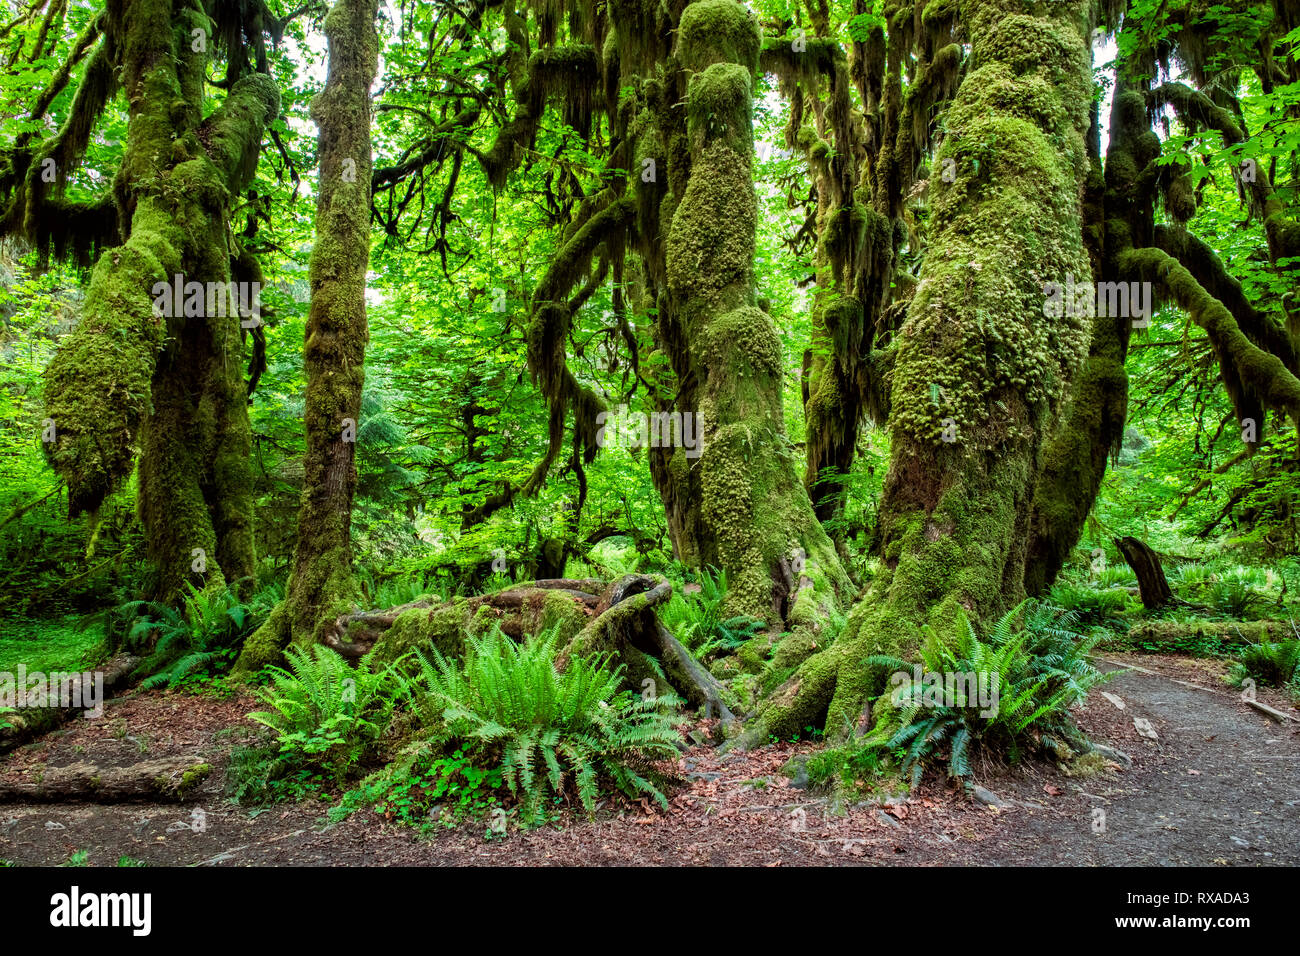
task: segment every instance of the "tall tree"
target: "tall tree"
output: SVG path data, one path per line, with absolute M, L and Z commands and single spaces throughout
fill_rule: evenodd
M 238 665 L 245 672 L 276 661 L 289 640 L 311 643 L 356 601 L 357 591 L 352 569 L 351 517 L 356 481 L 355 454 L 368 332 L 365 295 L 370 246 L 370 190 L 372 169 L 370 88 L 378 69 L 377 0 L 337 0 L 324 21 L 329 60 L 325 87 L 312 103 L 311 113 L 319 128 L 319 178 L 315 224 L 316 238 L 310 261 L 311 302 L 304 343 L 306 456 L 294 565 L 286 597 L 265 624 L 245 643 Z
M 825 600 L 847 591 L 845 575 L 802 485 L 786 434 L 782 397 L 784 363 L 781 344 L 771 318 L 758 306 L 753 274 L 757 214 L 753 175 L 753 81 L 762 44 L 754 15 L 732 0 L 697 0 L 684 8 L 677 29 L 676 65 L 685 81 L 685 125 L 675 130 L 670 99 L 663 99 L 651 121 L 659 131 L 658 143 L 677 141 L 667 152 L 668 222 L 661 225 L 665 285 L 658 301 L 660 330 L 677 375 L 676 408 L 699 417 L 704 449 L 697 463 L 690 463 L 683 448 L 663 452 L 669 463 L 657 473 L 679 556 L 693 565 L 713 565 L 727 569 L 735 609 L 782 622 L 791 615 L 800 584 L 815 586 Z
M 252 484 L 249 471 L 250 434 L 241 345 L 249 309 L 235 309 L 228 282 L 249 280 L 246 255 L 229 228 L 231 206 L 253 177 L 265 125 L 279 113 L 279 90 L 265 71 L 264 30 L 278 24 L 258 0 L 250 4 L 188 0 L 111 0 L 76 45 L 86 58 L 68 117 L 55 135 L 36 141 L 23 137 L 5 154 L 0 183 L 0 232 L 23 235 L 41 251 L 85 259 L 98 253 L 78 326 L 62 342 L 46 373 L 47 455 L 67 485 L 70 513 L 93 512 L 139 466 L 139 509 L 160 578 L 155 592 L 164 599 L 176 596 L 185 581 L 202 586 L 237 585 L 254 575 Z M 129 131 L 111 191 L 85 202 L 63 195 L 97 125 L 120 88 L 127 105 Z M 207 115 L 209 71 L 220 36 L 226 53 L 225 97 Z M 44 95 L 32 108 L 32 119 L 43 120 L 53 98 Z M 250 51 L 261 70 L 249 67 Z
M 913 653 L 924 621 L 949 629 L 959 609 L 980 618 L 1006 608 L 1022 597 L 1027 531 L 1042 442 L 1071 377 L 1086 352 L 1088 325 L 1073 309 L 1045 315 L 1043 283 L 1088 274 L 1089 264 L 1082 240 L 1081 201 L 1092 85 L 1089 43 L 1093 22 L 1091 2 L 1037 3 L 1020 0 L 962 0 L 959 16 L 970 45 L 969 62 L 946 116 L 935 165 L 952 169 L 951 181 L 931 179 L 928 252 L 898 340 L 890 404 L 891 459 L 880 507 L 885 566 L 868 599 L 855 607 L 845 631 L 833 645 L 807 659 L 785 686 L 768 700 L 747 739 L 796 733 L 806 726 L 824 725 L 833 736 L 851 732 L 869 720 L 867 701 L 884 686 L 884 670 L 873 655 Z

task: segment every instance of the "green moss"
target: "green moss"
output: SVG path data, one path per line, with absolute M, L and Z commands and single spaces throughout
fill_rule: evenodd
M 1275 642 L 1291 639 L 1295 633 L 1289 621 L 1256 621 L 1160 620 L 1150 620 L 1137 623 L 1130 627 L 1125 637 L 1116 642 L 1128 647 L 1141 647 L 1145 645 L 1155 645 L 1168 649 L 1176 649 L 1180 646 L 1192 646 L 1218 643 L 1225 647 Z
M 678 28 L 679 49 L 684 68 L 697 73 L 716 63 L 732 63 L 741 65 L 751 73 L 757 70 L 761 41 L 757 20 L 749 10 L 733 0 L 698 0 L 688 5 L 682 13 Z
M 1087 12 L 1083 1 L 1034 7 L 1032 13 L 1013 13 L 994 0 L 967 0 L 962 7 L 972 45 L 967 70 L 944 118 L 946 132 L 934 166 L 952 159 L 953 182 L 931 179 L 927 253 L 904 325 L 897 334 L 890 377 L 891 460 L 880 508 L 886 565 L 833 644 L 804 659 L 791 678 L 764 703 L 759 724 L 749 735 L 799 733 L 804 726 L 822 724 L 830 738 L 862 731 L 870 724 L 869 700 L 883 689 L 888 674 L 868 660 L 875 654 L 913 655 L 926 623 L 945 634 L 962 611 L 977 619 L 1002 611 L 1022 596 L 1027 525 L 1042 440 L 1088 347 L 1091 325 L 1086 315 L 1045 316 L 1043 281 L 1087 280 L 1092 268 L 1082 243 L 1081 197 L 1091 88 Z M 954 75 L 951 49 L 930 81 L 937 89 Z M 831 240 L 850 231 L 851 218 L 831 223 Z M 911 7 L 899 10 L 893 26 L 904 31 Z M 830 413 L 834 395 L 821 395 Z
M 367 661 L 375 665 L 387 665 L 411 652 L 425 652 L 436 647 L 445 657 L 454 658 L 463 656 L 466 634 L 474 632 L 467 599 L 457 598 L 450 604 L 429 609 L 414 609 L 401 613 L 376 643 L 367 656 Z
M 741 670 L 753 674 L 759 674 L 766 668 L 772 644 L 771 638 L 766 636 L 757 636 L 742 644 L 736 655 Z
M 537 627 L 538 632 L 554 628 L 558 644 L 562 646 L 568 644 L 589 622 L 582 605 L 571 598 L 559 592 L 552 592 L 545 596 Z
M 562 651 L 557 659 L 557 667 L 563 670 L 574 657 L 601 657 L 616 661 L 625 666 L 623 680 L 624 688 L 641 693 L 645 681 L 652 681 L 658 695 L 675 692 L 670 686 L 666 686 L 661 667 L 647 654 L 635 646 L 634 639 L 647 627 L 655 626 L 654 613 L 645 594 L 639 594 L 627 598 L 587 624 Z
M 695 167 L 683 198 L 673 214 L 667 242 L 668 285 L 682 301 L 701 299 L 697 309 L 748 305 L 754 257 L 757 214 L 750 162 L 723 142 L 715 142 L 706 147 Z
M 715 140 L 722 140 L 730 148 L 743 157 L 748 157 L 753 149 L 751 110 L 751 72 L 737 63 L 715 63 L 691 78 L 688 87 L 688 132 L 694 150 L 701 151 Z
M 198 784 L 210 775 L 212 768 L 210 764 L 202 763 L 190 766 L 182 772 L 179 781 L 172 776 L 160 775 L 153 780 L 155 789 L 158 793 L 172 796 L 178 799 L 183 798 Z M 101 785 L 98 775 L 90 780 L 91 789 L 96 789 Z

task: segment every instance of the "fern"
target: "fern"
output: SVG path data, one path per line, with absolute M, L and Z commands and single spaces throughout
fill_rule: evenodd
M 253 720 L 274 730 L 279 737 L 280 751 L 288 764 L 317 767 L 336 777 L 345 776 L 389 726 L 397 700 L 401 698 L 406 687 L 398 672 L 404 658 L 375 673 L 364 667 L 352 668 L 343 657 L 328 647 L 317 645 L 309 653 L 290 646 L 285 654 L 289 668 L 267 667 L 270 685 L 256 689 L 260 699 L 272 709 L 248 714 Z
M 593 812 L 602 779 L 629 796 L 649 796 L 665 807 L 666 799 L 656 785 L 651 761 L 676 755 L 681 739 L 672 722 L 677 699 L 663 696 L 649 701 L 622 690 L 622 667 L 610 671 L 606 658 L 573 658 L 561 674 L 554 669 L 557 650 L 554 631 L 517 644 L 495 629 L 480 638 L 471 638 L 463 666 L 434 649 L 432 659 L 422 660 L 419 675 L 410 684 L 413 710 L 421 723 L 435 738 L 468 742 L 479 766 L 499 765 L 505 785 L 519 799 L 523 821 L 531 826 L 543 820 L 547 799 L 561 799 L 570 787 L 586 811 Z
M 670 632 L 700 660 L 706 662 L 715 657 L 733 653 L 767 627 L 766 622 L 743 615 L 724 617 L 724 606 L 729 592 L 725 569 L 706 568 L 698 572 L 699 591 L 691 594 L 674 594 L 660 610 L 661 621 Z
M 174 687 L 189 677 L 218 671 L 232 663 L 244 638 L 263 621 L 280 598 L 279 588 L 263 589 L 245 605 L 227 589 L 200 589 L 188 583 L 183 610 L 155 602 L 135 601 L 119 606 L 115 612 L 119 619 L 131 621 L 125 640 L 127 647 L 146 656 L 135 673 L 146 676 L 143 687 Z
M 1240 661 L 1230 669 L 1229 678 L 1239 686 L 1248 678 L 1265 685 L 1281 686 L 1300 678 L 1300 638 L 1286 641 L 1249 645 L 1240 652 Z
M 1069 717 L 1069 708 L 1105 678 L 1085 657 L 1099 638 L 1086 638 L 1076 632 L 1078 614 L 1044 604 L 1024 602 L 989 625 L 983 638 L 960 609 L 942 634 L 927 624 L 918 667 L 926 674 L 973 673 L 996 684 L 997 708 L 991 715 L 962 692 L 935 704 L 928 685 L 911 682 L 914 665 L 894 656 L 876 655 L 866 663 L 876 669 L 909 677 L 893 690 L 874 727 L 857 745 L 858 752 L 838 755 L 844 766 L 877 766 L 878 758 L 870 754 L 901 753 L 900 771 L 918 783 L 926 765 L 946 755 L 948 772 L 952 777 L 968 782 L 971 775 L 970 757 L 974 749 L 1001 752 L 1016 760 L 1026 744 L 1083 740 Z

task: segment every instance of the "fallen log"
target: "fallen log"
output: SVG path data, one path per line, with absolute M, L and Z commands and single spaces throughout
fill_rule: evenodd
M 665 676 L 672 691 L 728 724 L 736 719 L 722 699 L 722 686 L 659 621 L 654 609 L 671 597 L 672 585 L 663 577 L 632 574 L 608 583 L 590 579 L 547 579 L 515 585 L 493 594 L 445 602 L 420 601 L 387 610 L 354 612 L 340 617 L 324 642 L 348 658 L 369 657 L 377 663 L 388 663 L 411 651 L 426 652 L 434 647 L 448 657 L 463 654 L 465 636 L 494 625 L 516 640 L 554 627 L 563 647 L 556 664 L 562 668 L 574 655 L 604 654 L 625 667 L 625 683 L 639 692 L 652 680 L 657 694 Z
M 196 756 L 152 759 L 124 767 L 101 767 L 88 760 L 61 767 L 49 768 L 39 773 L 0 779 L 0 802 L 38 803 L 83 801 L 99 803 L 148 802 L 181 802 L 191 797 L 197 785 L 211 773 L 211 766 Z
M 471 616 L 481 608 L 488 608 L 496 615 L 503 632 L 519 640 L 530 626 L 534 624 L 548 595 L 562 595 L 594 612 L 607 585 L 596 579 L 543 579 L 512 586 L 491 594 L 453 600 L 449 604 L 429 599 L 423 599 L 387 609 L 366 611 L 358 610 L 339 617 L 323 636 L 323 642 L 344 657 L 355 660 L 366 656 L 399 618 L 413 611 L 426 610 L 431 615 L 460 601 Z
M 1273 720 L 1280 723 L 1287 722 L 1295 722 L 1300 723 L 1300 719 L 1270 706 L 1253 698 L 1243 698 L 1249 706 Z
M 1295 633 L 1291 622 L 1274 620 L 1245 621 L 1169 620 L 1141 621 L 1130 626 L 1126 636 L 1116 643 L 1121 646 L 1136 647 L 1146 644 L 1154 645 L 1185 643 L 1191 640 L 1214 640 L 1230 646 L 1244 646 L 1290 639 Z
M 36 707 L 21 707 L 17 710 L 3 715 L 3 722 L 10 726 L 0 726 L 0 754 L 4 754 L 35 737 L 50 731 L 76 716 L 84 715 L 84 710 L 75 708 L 40 706 Z M 107 701 L 109 693 L 127 684 L 132 673 L 141 661 L 138 657 L 127 655 L 113 660 L 102 666 L 104 700 L 99 701 L 101 705 Z M 84 701 L 89 699 L 83 678 L 83 689 L 78 699 Z

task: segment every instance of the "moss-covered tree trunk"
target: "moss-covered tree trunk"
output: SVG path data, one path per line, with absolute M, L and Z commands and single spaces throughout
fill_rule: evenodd
M 798 622 L 801 590 L 810 611 L 814 600 L 833 600 L 847 592 L 847 580 L 834 549 L 815 517 L 785 429 L 782 401 L 782 347 L 771 318 L 758 306 L 753 274 L 757 212 L 753 178 L 752 82 L 761 43 L 754 16 L 733 0 L 695 0 L 680 15 L 676 58 L 686 78 L 684 137 L 673 138 L 668 146 L 670 195 L 661 203 L 666 295 L 661 303 L 661 329 L 669 320 L 673 330 L 665 338 L 679 385 L 675 407 L 697 416 L 704 451 L 695 459 L 680 447 L 663 455 L 655 470 L 677 553 L 687 564 L 722 567 L 728 573 L 730 609 L 773 621 Z
M 305 335 L 304 366 L 307 378 L 304 418 L 307 444 L 294 567 L 285 601 L 246 643 L 238 669 L 248 671 L 278 660 L 287 642 L 313 643 L 338 616 L 350 610 L 357 593 L 352 570 L 350 523 L 356 480 L 355 455 L 364 373 L 364 354 L 368 336 L 365 296 L 370 245 L 369 216 L 372 162 L 370 88 L 378 67 L 377 0 L 337 0 L 324 22 L 330 57 L 326 84 L 312 104 L 312 114 L 319 127 L 319 188 L 316 215 L 316 240 L 310 263 L 311 303 Z
M 963 0 L 960 14 L 971 42 L 969 67 L 948 110 L 936 166 L 951 158 L 952 182 L 931 181 L 929 251 L 898 342 L 890 405 L 891 460 L 880 507 L 886 566 L 834 645 L 810 657 L 766 703 L 747 740 L 800 732 L 805 726 L 824 724 L 829 735 L 843 735 L 866 725 L 868 698 L 884 688 L 886 674 L 868 661 L 876 653 L 912 654 L 923 622 L 949 630 L 959 609 L 977 618 L 995 614 L 1022 597 L 1028 525 L 1044 435 L 1070 379 L 1087 350 L 1089 318 L 1071 309 L 1050 315 L 1043 284 L 1091 275 L 1082 237 L 1081 190 L 1087 163 L 1084 142 L 1091 94 L 1089 2 L 1030 3 L 1019 0 Z
M 1094 315 L 1088 356 L 1072 384 L 1070 396 L 1044 450 L 1042 471 L 1034 502 L 1025 572 L 1026 593 L 1040 595 L 1051 587 L 1076 544 L 1099 492 L 1109 458 L 1118 453 L 1127 416 L 1128 382 L 1125 362 L 1134 319 L 1125 308 L 1114 315 Z M 1101 177 L 1094 165 L 1087 192 L 1092 254 L 1096 281 L 1108 283 L 1133 280 L 1121 267 L 1119 258 L 1136 244 L 1150 245 L 1154 232 L 1154 184 L 1139 175 L 1160 153 L 1159 140 L 1151 130 L 1143 100 L 1121 65 L 1113 98 L 1105 173 Z
M 212 22 L 196 0 L 143 0 L 106 9 L 102 53 L 119 73 L 129 115 L 125 152 L 112 189 L 124 243 L 103 253 L 94 269 L 79 325 L 62 343 L 46 374 L 47 415 L 54 425 L 54 440 L 45 446 L 55 467 L 67 483 L 71 512 L 94 511 L 129 475 L 139 455 L 139 504 L 149 550 L 159 569 L 158 597 L 174 599 L 185 582 L 214 588 L 248 579 L 254 572 L 249 423 L 243 374 L 241 316 L 228 295 L 234 249 L 227 226 L 231 203 L 253 176 L 264 125 L 278 112 L 278 90 L 270 77 L 260 73 L 236 78 L 219 110 L 204 118 L 205 80 L 212 43 Z M 30 174 L 24 199 L 28 232 L 42 235 L 57 204 Z M 67 135 L 62 130 L 48 149 L 66 164 Z M 104 96 L 79 89 L 78 103 L 103 105 Z M 90 128 L 97 116 L 88 114 L 69 121 Z M 196 282 L 204 286 L 192 296 L 185 285 Z M 101 81 L 89 71 L 83 84 Z M 179 283 L 184 294 L 167 294 Z

